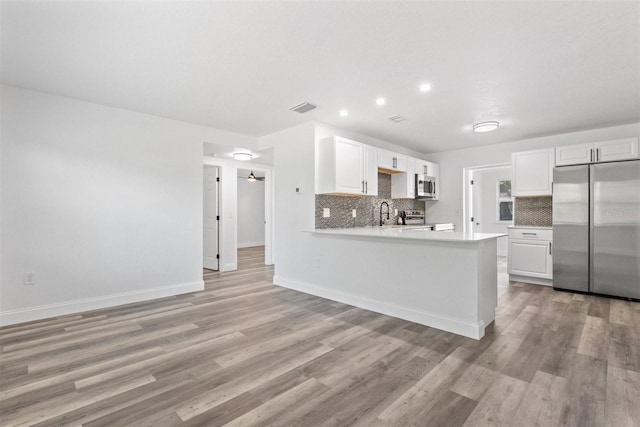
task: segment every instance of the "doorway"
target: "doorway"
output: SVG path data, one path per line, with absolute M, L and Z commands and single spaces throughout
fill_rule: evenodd
M 219 271 L 219 222 L 220 218 L 219 205 L 220 184 L 219 175 L 219 168 L 215 166 L 205 165 L 203 176 L 204 181 L 203 184 L 203 268 L 211 270 Z
M 245 254 L 252 254 L 252 259 L 256 253 L 265 253 L 266 221 L 266 176 L 265 171 L 237 168 L 237 217 L 238 225 L 237 232 L 238 266 L 240 269 L 242 263 L 247 260 Z
M 464 231 L 474 233 L 507 233 L 507 227 L 513 224 L 513 209 L 514 203 L 511 194 L 511 164 L 506 164 L 494 165 L 466 168 L 464 172 L 465 186 L 465 200 Z M 497 256 L 502 257 L 507 257 L 507 237 L 502 237 L 497 240 Z

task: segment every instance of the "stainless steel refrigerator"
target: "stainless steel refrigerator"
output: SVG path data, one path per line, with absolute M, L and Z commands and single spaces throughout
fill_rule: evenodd
M 640 300 L 640 160 L 559 167 L 554 168 L 553 191 L 553 284 L 554 288 L 601 294 Z

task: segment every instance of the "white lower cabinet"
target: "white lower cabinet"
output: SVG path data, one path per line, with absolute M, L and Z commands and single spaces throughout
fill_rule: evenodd
M 518 276 L 517 280 L 527 282 L 526 278 L 542 279 L 543 280 L 531 280 L 532 283 L 551 284 L 553 267 L 552 256 L 552 229 L 528 228 L 510 228 L 508 234 L 508 273 L 513 276 Z M 525 278 L 523 281 L 520 277 Z

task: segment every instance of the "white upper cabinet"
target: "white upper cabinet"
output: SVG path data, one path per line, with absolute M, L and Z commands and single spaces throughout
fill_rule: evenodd
M 407 157 L 407 172 L 394 174 L 391 175 L 391 199 L 404 198 L 415 198 L 415 176 L 416 164 L 419 160 L 412 157 Z
M 316 194 L 334 194 L 377 195 L 377 150 L 358 142 L 339 137 L 330 137 L 319 140 L 317 148 Z
M 378 149 L 378 167 L 392 172 L 407 172 L 407 156 L 396 153 L 386 150 L 382 149 Z
M 556 166 L 572 165 L 625 160 L 630 160 L 639 158 L 639 147 L 638 138 L 628 138 L 616 140 L 566 146 L 556 148 Z
M 581 144 L 556 148 L 555 158 L 556 160 L 555 165 L 557 166 L 581 164 L 589 163 L 593 161 L 593 143 Z
M 639 153 L 639 144 L 637 136 L 636 138 L 629 138 L 596 143 L 595 148 L 596 152 L 595 156 L 596 162 L 604 162 L 636 159 L 640 158 Z
M 419 159 L 416 159 L 416 163 L 415 174 L 421 174 L 434 177 L 436 176 L 439 165 L 431 162 Z
M 377 148 L 366 145 L 364 145 L 364 174 L 363 178 L 365 182 L 365 195 L 378 196 L 378 152 Z
M 552 195 L 552 190 L 553 169 L 555 162 L 555 150 L 553 148 L 548 149 L 520 152 L 512 153 L 512 196 L 531 196 Z

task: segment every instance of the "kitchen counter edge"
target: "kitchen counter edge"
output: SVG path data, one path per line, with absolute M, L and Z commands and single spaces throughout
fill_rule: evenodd
M 507 236 L 507 233 L 480 233 L 446 232 L 424 230 L 417 228 L 396 228 L 363 227 L 359 228 L 318 229 L 304 231 L 314 234 L 321 235 L 329 235 L 353 237 L 364 237 L 413 240 L 450 242 L 473 243 Z

